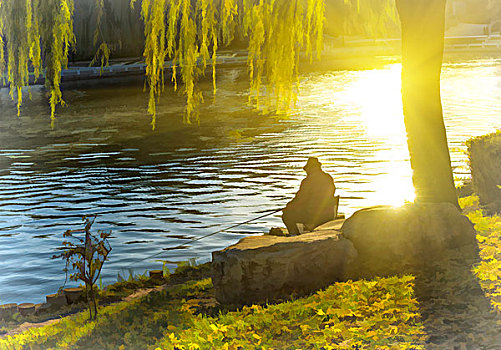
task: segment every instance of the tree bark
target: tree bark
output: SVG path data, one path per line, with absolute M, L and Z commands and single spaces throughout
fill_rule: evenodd
M 444 41 L 445 6 L 446 0 L 396 0 L 397 7 L 401 22 L 402 34 L 402 95 L 404 118 L 407 134 L 408 146 L 413 174 L 413 181 L 416 193 L 416 202 L 449 202 L 459 207 L 453 179 L 446 133 L 443 117 L 440 92 L 440 78 L 443 55 Z

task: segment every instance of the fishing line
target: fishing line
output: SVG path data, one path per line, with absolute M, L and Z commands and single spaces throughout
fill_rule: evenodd
M 191 239 L 174 247 L 167 248 L 163 248 L 161 252 L 152 255 L 137 261 L 134 264 L 141 262 L 159 255 L 167 251 L 183 248 L 186 244 L 198 241 L 214 235 L 228 230 L 234 228 L 251 222 L 268 216 L 283 210 L 283 207 L 278 209 L 273 209 L 266 211 L 267 213 L 243 222 L 230 226 L 208 234 L 194 239 Z M 128 269 L 132 264 L 127 266 Z

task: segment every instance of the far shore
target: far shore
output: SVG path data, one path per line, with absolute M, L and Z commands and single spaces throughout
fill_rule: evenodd
M 304 72 L 330 70 L 372 69 L 381 67 L 387 64 L 400 62 L 401 42 L 399 38 L 383 39 L 361 39 L 351 38 L 347 39 L 333 38 L 325 38 L 324 43 L 324 50 L 319 61 L 314 53 L 311 59 L 304 54 L 301 59 L 300 71 Z M 131 77 L 141 77 L 145 75 L 146 67 L 142 57 L 112 58 L 107 66 L 90 66 L 90 61 L 84 61 L 70 62 L 68 68 L 62 70 L 62 84 L 66 83 L 109 79 L 117 79 Z M 457 37 L 445 38 L 444 62 L 453 61 L 460 59 L 501 58 L 501 34 L 487 36 Z M 245 67 L 247 63 L 247 50 L 234 50 L 230 51 L 222 50 L 218 52 L 217 66 L 221 68 Z M 36 79 L 34 75 L 30 74 L 29 85 L 44 85 L 44 74 Z M 166 61 L 164 65 L 166 72 L 165 80 L 170 80 L 172 61 Z M 9 86 L 7 79 L 0 79 L 0 88 Z M 208 62 L 208 69 L 211 69 L 211 62 Z

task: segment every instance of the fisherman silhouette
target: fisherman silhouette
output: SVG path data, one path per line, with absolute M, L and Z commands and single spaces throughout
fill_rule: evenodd
M 315 157 L 309 157 L 307 163 L 303 168 L 307 174 L 306 178 L 302 180 L 299 190 L 296 195 L 286 206 L 283 210 L 282 219 L 288 230 L 291 235 L 299 234 L 298 223 L 303 224 L 306 229 L 310 231 L 316 227 L 324 223 L 334 219 L 335 203 L 334 195 L 336 188 L 332 177 L 327 173 L 322 170 L 320 161 Z

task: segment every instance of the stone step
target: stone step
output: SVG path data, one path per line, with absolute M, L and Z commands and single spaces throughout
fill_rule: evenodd
M 357 255 L 352 243 L 341 236 L 339 231 L 330 227 L 339 228 L 343 221 L 339 220 L 322 226 L 312 232 L 290 237 L 272 236 L 268 235 L 245 237 L 237 243 L 221 251 L 213 252 L 212 257 L 212 279 L 216 292 L 216 298 L 220 303 L 237 305 L 257 303 L 282 298 L 288 298 L 291 294 L 304 295 L 318 290 L 345 278 L 344 273 L 346 265 L 351 263 Z

